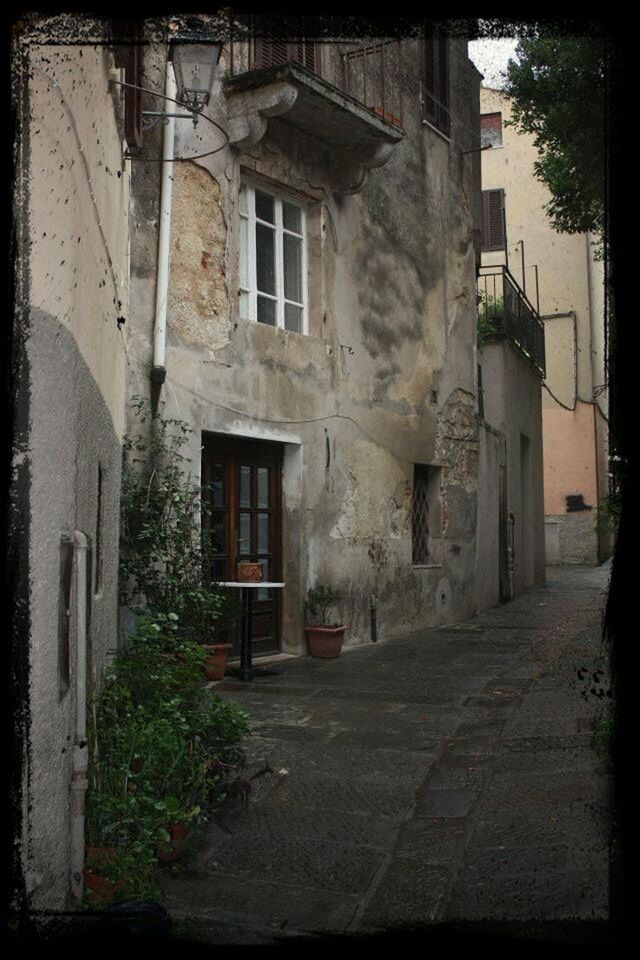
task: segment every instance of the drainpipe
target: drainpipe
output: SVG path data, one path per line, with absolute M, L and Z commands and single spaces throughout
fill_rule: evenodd
M 370 610 L 371 638 L 371 642 L 377 642 L 377 598 L 372 595 L 370 599 Z
M 153 364 L 151 377 L 152 383 L 163 384 L 166 378 L 165 357 L 166 333 L 166 319 L 169 273 L 171 213 L 173 172 L 175 118 L 169 117 L 164 129 L 162 174 L 160 198 L 159 233 L 158 249 L 154 331 Z M 176 98 L 176 86 L 172 63 L 168 61 L 166 66 L 165 95 L 172 100 Z
M 87 655 L 86 614 L 87 605 L 86 582 L 87 563 L 86 559 L 88 543 L 87 538 L 81 531 L 75 531 L 73 536 L 76 567 L 76 731 L 73 752 L 73 770 L 71 786 L 71 888 L 73 896 L 79 899 L 84 895 L 84 880 L 85 840 L 84 836 L 85 820 L 85 799 L 87 787 L 88 753 L 86 730 L 86 677 Z

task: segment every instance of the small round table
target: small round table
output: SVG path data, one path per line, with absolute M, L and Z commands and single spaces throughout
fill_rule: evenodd
M 251 637 L 251 590 L 262 588 L 284 588 L 285 582 L 272 582 L 266 581 L 248 582 L 233 581 L 229 582 L 216 582 L 216 586 L 241 589 L 242 617 L 241 652 L 240 670 L 232 670 L 228 672 L 244 681 L 251 681 L 255 675 L 275 675 L 275 671 L 271 671 L 259 668 L 252 668 Z

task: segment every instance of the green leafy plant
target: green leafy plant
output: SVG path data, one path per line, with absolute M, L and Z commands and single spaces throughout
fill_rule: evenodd
M 330 609 L 342 601 L 342 594 L 337 590 L 328 585 L 320 584 L 312 588 L 308 591 L 306 607 L 311 616 L 319 619 L 322 626 L 330 626 L 328 619 Z M 332 626 L 337 626 L 339 624 L 333 624 Z
M 606 143 L 605 107 L 609 53 L 605 39 L 597 36 L 560 35 L 556 36 L 534 34 L 519 41 L 515 58 L 508 63 L 505 92 L 512 105 L 512 124 L 521 132 L 531 134 L 539 155 L 533 166 L 536 177 L 550 190 L 551 200 L 545 207 L 551 223 L 557 231 L 569 233 L 602 232 L 605 225 Z
M 88 844 L 111 851 L 100 866 L 100 874 L 113 882 L 124 881 L 119 897 L 156 897 L 159 853 L 171 844 L 170 824 L 175 821 L 197 826 L 229 792 L 228 786 L 238 780 L 245 759 L 240 745 L 248 730 L 247 715 L 233 704 L 223 702 L 202 685 L 200 672 L 205 655 L 203 646 L 179 639 L 175 620 L 146 617 L 139 621 L 136 633 L 127 638 L 95 702 L 90 730 L 90 781 L 86 811 Z
M 150 415 L 146 400 L 134 399 L 137 432 L 125 438 L 121 514 L 120 600 L 140 616 L 135 630 L 123 643 L 94 703 L 90 734 L 90 779 L 86 810 L 87 842 L 100 852 L 99 876 L 116 884 L 118 897 L 157 897 L 159 857 L 172 846 L 172 830 L 177 823 L 197 827 L 223 799 L 249 790 L 241 775 L 245 761 L 241 743 L 248 730 L 247 716 L 239 708 L 216 697 L 204 686 L 203 669 L 207 654 L 204 642 L 211 642 L 233 608 L 227 596 L 207 579 L 213 545 L 207 520 L 210 512 L 204 490 L 190 477 L 185 449 L 193 432 L 184 422 Z
M 504 302 L 502 297 L 488 298 L 485 291 L 481 291 L 477 295 L 478 314 L 477 331 L 477 343 L 479 350 L 487 343 L 494 339 L 499 334 L 499 326 L 504 318 Z
M 207 521 L 211 514 L 205 488 L 194 481 L 188 471 L 191 462 L 185 452 L 194 433 L 183 421 L 150 414 L 148 402 L 136 396 L 133 401 L 137 430 L 125 437 L 121 500 L 120 569 L 120 602 L 139 614 L 149 610 L 164 617 L 175 615 L 182 631 L 201 643 L 214 642 L 216 626 L 220 631 L 235 622 L 238 615 L 238 603 L 231 593 L 215 587 L 207 577 L 212 567 L 211 559 L 216 547 L 211 526 Z
M 599 528 L 602 532 L 611 531 L 616 534 L 619 524 L 622 506 L 622 497 L 620 491 L 613 491 L 599 501 L 598 507 L 597 524 Z

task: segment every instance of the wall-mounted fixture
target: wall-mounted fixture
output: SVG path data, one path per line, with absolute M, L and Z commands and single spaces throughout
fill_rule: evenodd
M 222 44 L 216 43 L 207 44 L 182 42 L 180 38 L 173 41 L 170 48 L 170 54 L 174 67 L 178 97 L 192 112 L 193 124 L 197 125 L 198 115 L 209 102 L 216 68 L 219 62 Z

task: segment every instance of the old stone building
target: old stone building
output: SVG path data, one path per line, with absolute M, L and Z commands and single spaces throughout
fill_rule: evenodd
M 305 598 L 310 586 L 328 582 L 344 593 L 337 615 L 348 627 L 346 646 L 370 640 L 370 598 L 378 599 L 378 631 L 383 638 L 474 614 L 476 498 L 478 477 L 475 278 L 479 230 L 478 73 L 467 58 L 466 40 L 457 37 L 398 40 L 375 38 L 329 42 L 234 39 L 217 29 L 223 50 L 214 66 L 210 99 L 197 125 L 177 117 L 145 134 L 132 182 L 132 320 L 128 333 L 128 396 L 159 392 L 167 413 L 185 420 L 196 432 L 191 469 L 210 485 L 218 555 L 210 575 L 219 580 L 232 578 L 241 557 L 260 562 L 266 579 L 285 582 L 284 590 L 262 589 L 254 601 L 253 638 L 255 652 L 304 653 Z M 184 25 L 146 46 L 141 87 L 175 99 L 173 72 L 185 39 Z M 145 108 L 160 111 L 162 100 L 146 93 Z

